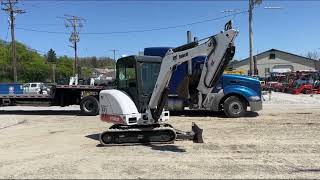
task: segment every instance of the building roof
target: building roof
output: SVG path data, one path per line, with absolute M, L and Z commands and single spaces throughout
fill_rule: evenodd
M 278 52 L 286 54 L 292 56 L 294 56 L 302 60 L 310 61 L 314 61 L 317 65 L 317 68 L 319 71 L 320 67 L 320 60 L 311 59 L 300 55 L 294 54 L 289 52 L 283 51 L 276 49 L 273 48 L 273 49 L 268 50 L 263 52 L 256 55 L 255 55 L 257 58 L 258 61 L 259 57 L 264 56 L 267 54 L 271 53 L 272 52 Z M 249 56 L 248 58 L 241 60 L 237 61 L 233 61 L 228 65 L 230 66 L 239 65 L 243 65 L 248 63 L 249 59 Z

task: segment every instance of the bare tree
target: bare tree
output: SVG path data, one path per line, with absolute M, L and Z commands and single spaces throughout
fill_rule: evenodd
M 315 71 L 316 70 L 320 70 L 320 54 L 317 52 L 315 51 L 311 52 L 312 51 L 308 52 L 305 56 L 310 59 L 314 60 Z
M 312 51 L 308 52 L 305 56 L 310 59 L 319 60 L 320 58 L 320 54 L 317 52 L 315 51 L 311 52 Z

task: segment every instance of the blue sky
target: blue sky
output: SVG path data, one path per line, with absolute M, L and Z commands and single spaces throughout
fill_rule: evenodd
M 231 0 L 227 1 L 154 1 L 112 1 L 102 0 L 98 1 L 82 0 L 57 1 L 21 0 L 17 7 L 27 10 L 25 14 L 16 16 L 16 27 L 32 30 L 59 32 L 71 32 L 64 25 L 64 21 L 56 17 L 66 14 L 75 15 L 85 18 L 84 26 L 80 32 L 85 33 L 131 31 L 167 27 L 222 17 L 229 14 L 220 12 L 227 9 L 237 9 L 242 12 L 248 9 L 248 2 Z M 254 53 L 265 51 L 271 48 L 275 48 L 297 54 L 305 54 L 310 51 L 320 51 L 319 37 L 320 21 L 320 1 L 265 1 L 254 9 Z M 147 47 L 156 46 L 178 46 L 186 42 L 186 31 L 190 30 L 194 36 L 201 38 L 215 34 L 222 30 L 224 25 L 228 20 L 233 19 L 234 27 L 241 32 L 236 41 L 236 59 L 242 59 L 248 57 L 248 13 L 187 26 L 163 30 L 138 33 L 98 34 L 80 34 L 79 51 L 79 56 L 113 56 L 110 49 L 118 49 L 117 56 L 135 54 Z M 73 56 L 73 50 L 69 46 L 69 34 L 56 34 L 36 32 L 16 29 L 16 39 L 41 52 L 46 52 L 52 47 L 58 55 L 66 55 Z M 0 38 L 10 41 L 10 34 L 8 30 L 7 15 L 1 10 L 0 15 Z M 276 6 L 283 8 L 280 10 L 264 9 L 265 6 Z

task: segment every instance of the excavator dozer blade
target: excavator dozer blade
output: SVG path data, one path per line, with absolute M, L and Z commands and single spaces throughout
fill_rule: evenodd
M 204 143 L 202 135 L 203 129 L 199 128 L 199 126 L 197 126 L 193 121 L 192 126 L 192 130 L 194 133 L 193 142 L 196 143 Z
M 204 143 L 202 135 L 203 129 L 199 128 L 199 126 L 197 126 L 193 121 L 192 126 L 192 130 L 190 131 L 183 131 L 175 129 L 177 137 L 176 136 L 176 140 L 189 140 L 194 142 L 195 143 Z

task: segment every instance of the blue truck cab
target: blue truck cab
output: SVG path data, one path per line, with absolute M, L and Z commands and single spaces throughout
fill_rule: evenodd
M 205 56 L 200 56 L 192 59 L 192 76 L 188 75 L 188 63 L 186 62 L 178 66 L 176 70 L 173 73 L 169 84 L 170 92 L 166 108 L 171 111 L 182 111 L 186 108 L 196 110 L 224 111 L 227 117 L 235 118 L 244 116 L 247 111 L 257 111 L 262 110 L 261 87 L 260 81 L 254 78 L 248 76 L 229 74 L 223 74 L 220 78 L 218 84 L 213 88 L 212 92 L 207 95 L 205 101 L 199 100 L 196 89 L 199 79 L 199 72 L 201 75 L 202 68 L 206 58 Z M 144 55 L 153 56 L 159 56 L 163 57 L 170 47 L 151 47 L 149 48 L 145 48 Z M 188 77 L 190 83 L 188 89 L 189 93 L 188 98 L 179 95 L 179 89 L 184 88 L 184 80 Z

